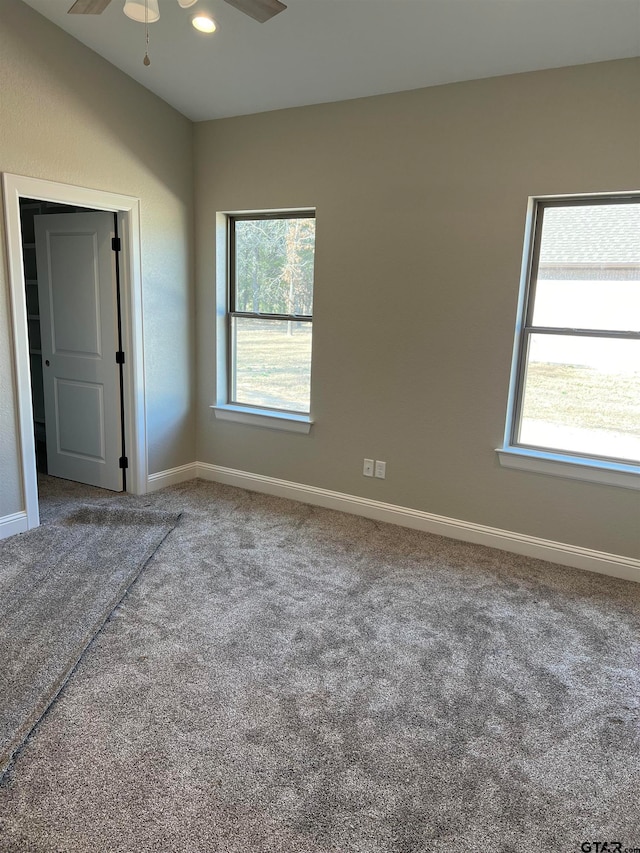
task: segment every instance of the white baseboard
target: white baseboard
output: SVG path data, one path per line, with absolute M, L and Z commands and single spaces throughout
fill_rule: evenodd
M 168 486 L 178 484 L 198 477 L 198 463 L 190 463 L 185 465 L 170 469 L 154 474 L 148 475 L 147 482 L 147 492 L 153 492 Z
M 559 564 L 633 581 L 640 582 L 640 560 L 620 555 L 612 554 L 446 517 L 423 511 L 266 476 L 199 462 L 151 476 L 149 491 L 195 477 L 349 513 L 430 533 L 499 549 Z
M 28 531 L 28 521 L 26 511 L 21 511 L 0 518 L 0 540 L 16 534 Z

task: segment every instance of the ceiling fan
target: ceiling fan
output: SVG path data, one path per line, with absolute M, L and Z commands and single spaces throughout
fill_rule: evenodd
M 265 22 L 288 7 L 279 0 L 224 0 L 226 2 L 259 22 Z M 67 12 L 70 14 L 101 14 L 112 0 L 76 0 Z M 178 0 L 179 5 L 184 9 L 194 4 L 197 0 Z

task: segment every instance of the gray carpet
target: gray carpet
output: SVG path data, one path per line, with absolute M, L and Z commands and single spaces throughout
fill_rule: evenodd
M 87 647 L 158 546 L 177 521 L 177 514 L 143 509 L 124 509 L 105 507 L 79 506 L 37 529 L 0 542 L 0 777 L 12 757 L 58 693 Z
M 640 743 L 640 585 L 214 484 L 198 482 L 173 487 L 141 500 L 128 496 L 114 498 L 70 484 L 46 485 L 52 515 L 74 501 L 184 511 L 179 525 L 158 549 L 20 753 L 0 789 L 0 850 L 5 853 L 370 853 L 579 851 L 584 841 L 620 840 L 623 847 L 640 847 L 639 749 Z

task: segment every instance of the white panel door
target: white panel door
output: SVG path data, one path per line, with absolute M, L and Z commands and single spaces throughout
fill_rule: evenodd
M 106 212 L 69 213 L 35 216 L 36 249 L 43 371 L 48 472 L 52 475 L 116 491 L 122 491 L 122 471 L 119 464 L 122 449 L 119 368 L 116 363 L 116 352 L 118 348 L 115 255 L 112 248 L 113 215 Z

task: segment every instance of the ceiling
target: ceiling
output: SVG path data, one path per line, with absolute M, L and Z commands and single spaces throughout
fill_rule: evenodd
M 175 0 L 159 0 L 161 18 L 149 27 L 151 66 L 144 67 L 144 25 L 131 21 L 122 12 L 123 0 L 114 0 L 101 16 L 66 15 L 72 0 L 22 0 L 194 121 L 260 112 L 301 105 L 328 102 L 504 74 L 636 56 L 640 55 L 640 0 L 285 0 L 288 9 L 261 25 L 221 0 L 200 0 L 189 10 L 181 9 Z M 190 23 L 195 11 L 209 11 L 218 23 L 218 31 L 209 37 L 195 31 Z

